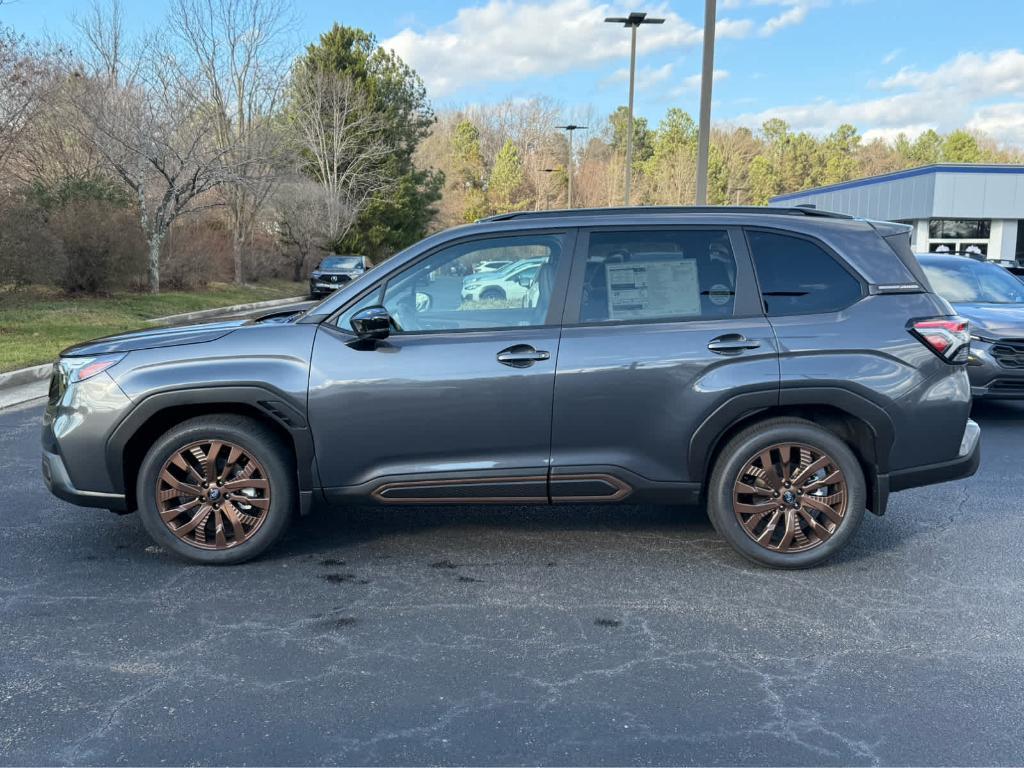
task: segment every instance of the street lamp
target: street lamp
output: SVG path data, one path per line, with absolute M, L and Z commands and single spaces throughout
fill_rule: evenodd
M 716 22 L 716 0 L 706 0 L 703 45 L 702 80 L 701 88 L 698 143 L 696 193 L 696 205 L 707 205 L 707 182 L 709 158 L 710 124 L 714 59 L 715 26 Z
M 568 133 L 569 143 L 567 171 L 568 179 L 567 204 L 567 208 L 571 209 L 573 206 L 572 194 L 573 190 L 573 135 L 576 130 L 586 130 L 587 126 L 568 124 L 563 126 L 555 126 L 559 129 L 564 130 Z
M 545 183 L 543 193 L 543 210 L 548 210 L 548 185 L 549 184 Z M 555 168 L 541 168 L 539 172 L 546 174 L 556 173 L 561 169 Z
M 625 188 L 624 199 L 626 207 L 630 205 L 633 143 L 633 113 L 637 28 L 642 24 L 663 24 L 666 20 L 662 18 L 647 18 L 646 12 L 631 12 L 628 17 L 607 17 L 604 22 L 615 23 L 620 23 L 624 26 L 631 29 L 631 46 L 629 80 L 626 165 L 625 174 Z

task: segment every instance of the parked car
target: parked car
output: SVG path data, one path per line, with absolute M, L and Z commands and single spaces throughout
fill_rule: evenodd
M 1024 283 L 996 264 L 955 256 L 927 254 L 918 257 L 934 290 L 950 302 L 958 314 L 969 320 L 973 341 L 967 368 L 974 398 L 1024 398 Z
M 348 283 L 358 278 L 371 269 L 372 265 L 367 257 L 359 255 L 332 255 L 324 258 L 311 273 L 309 284 L 309 290 L 311 298 L 321 298 Z
M 67 349 L 55 365 L 43 428 L 43 476 L 54 494 L 77 504 L 138 511 L 145 529 L 167 551 L 201 563 L 232 563 L 252 558 L 279 539 L 294 513 L 306 514 L 316 501 L 329 504 L 636 503 L 704 504 L 717 531 L 741 554 L 757 563 L 784 568 L 810 567 L 844 548 L 868 510 L 883 514 L 891 491 L 969 476 L 978 467 L 980 429 L 969 417 L 968 323 L 931 289 L 910 249 L 909 227 L 796 208 L 629 208 L 507 214 L 430 236 L 303 313 L 122 334 Z M 438 289 L 447 264 L 482 261 L 496 249 L 544 260 L 534 279 L 537 298 L 527 306 L 476 303 Z
M 473 273 L 486 273 L 499 271 L 512 264 L 512 262 L 505 260 L 496 260 L 492 261 L 482 261 L 475 265 L 473 269 Z
M 467 302 L 492 301 L 505 302 L 521 307 L 544 262 L 533 260 L 525 260 L 509 271 L 494 273 L 486 273 L 483 280 L 468 283 L 464 282 L 462 293 L 462 299 Z

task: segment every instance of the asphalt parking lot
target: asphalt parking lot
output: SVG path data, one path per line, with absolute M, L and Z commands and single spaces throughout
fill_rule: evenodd
M 975 409 L 984 429 L 984 458 L 980 474 L 968 481 L 897 494 L 885 519 L 870 517 L 841 558 L 812 572 L 772 572 L 746 564 L 719 540 L 699 510 L 629 507 L 347 509 L 310 516 L 294 526 L 284 544 L 254 564 L 218 569 L 183 565 L 151 546 L 134 517 L 76 508 L 49 497 L 38 474 L 39 406 L 35 404 L 0 414 L 0 764 L 764 764 L 1019 764 L 1024 757 L 1024 504 L 1021 493 L 1024 405 L 989 405 Z

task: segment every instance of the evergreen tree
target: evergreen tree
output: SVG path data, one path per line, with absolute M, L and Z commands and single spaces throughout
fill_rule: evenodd
M 525 208 L 530 201 L 520 198 L 519 194 L 524 184 L 525 177 L 522 160 L 517 146 L 511 140 L 507 139 L 496 157 L 490 176 L 488 187 L 488 194 L 492 209 L 498 212 L 512 211 Z

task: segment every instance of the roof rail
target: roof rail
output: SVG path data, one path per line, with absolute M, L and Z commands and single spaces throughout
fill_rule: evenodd
M 621 216 L 651 214 L 700 214 L 704 213 L 790 215 L 850 219 L 849 215 L 805 207 L 723 206 L 633 206 L 623 207 L 560 209 L 539 211 L 526 211 L 502 213 L 479 219 L 478 222 L 495 222 L 524 219 L 557 218 L 572 216 Z

